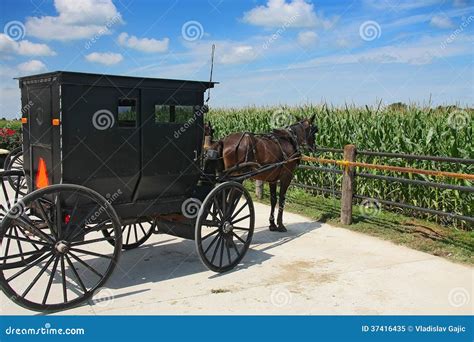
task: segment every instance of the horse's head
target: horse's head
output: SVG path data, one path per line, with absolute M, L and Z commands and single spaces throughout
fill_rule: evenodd
M 295 134 L 297 141 L 298 145 L 305 146 L 312 152 L 314 151 L 315 147 L 316 133 L 318 132 L 318 128 L 314 121 L 315 117 L 315 113 L 309 119 L 307 118 L 303 119 L 289 127 L 291 131 Z

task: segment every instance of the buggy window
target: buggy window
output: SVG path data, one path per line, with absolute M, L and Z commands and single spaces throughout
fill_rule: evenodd
M 177 123 L 182 124 L 187 122 L 193 118 L 194 114 L 194 106 L 169 105 L 155 105 L 155 123 Z
M 118 127 L 136 127 L 136 120 L 137 116 L 136 109 L 136 99 L 120 99 L 118 106 Z

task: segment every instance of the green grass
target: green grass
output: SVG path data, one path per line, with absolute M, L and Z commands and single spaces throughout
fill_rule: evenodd
M 369 216 L 363 214 L 362 207 L 357 204 L 353 206 L 353 225 L 342 225 L 339 220 L 340 212 L 340 201 L 333 197 L 316 196 L 298 188 L 292 187 L 288 190 L 285 210 L 305 216 L 317 221 L 324 222 L 351 230 L 391 241 L 397 244 L 434 255 L 456 262 L 474 265 L 474 232 L 462 230 L 451 227 L 446 227 L 425 220 L 413 218 L 387 211 L 383 209 L 375 215 Z M 254 182 L 248 180 L 245 184 L 255 201 L 254 190 Z M 266 184 L 264 198 L 261 202 L 269 204 L 269 192 Z
M 22 123 L 21 125 L 21 121 L 17 120 L 0 120 L 0 128 L 8 128 L 16 130 L 20 130 Z

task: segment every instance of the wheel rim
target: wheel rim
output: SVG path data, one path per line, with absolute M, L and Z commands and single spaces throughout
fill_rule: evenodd
M 21 200 L 23 197 L 20 184 L 25 181 L 25 179 L 23 171 L 15 170 L 17 171 L 8 171 L 0 172 L 2 189 L 0 192 L 0 220 L 2 220 L 11 208 L 15 208 L 15 211 L 21 209 Z M 36 242 L 39 241 L 25 231 L 22 227 L 16 225 L 14 226 L 10 226 L 6 232 L 6 241 L 4 241 L 5 245 L 9 248 L 11 243 L 17 246 L 15 248 L 23 253 L 27 253 L 41 249 L 44 247 Z M 27 256 L 23 255 L 18 261 L 4 260 L 0 264 L 0 268 L 5 269 L 21 266 L 33 260 L 37 259 L 38 256 L 34 254 L 28 255 Z M 13 235 L 13 239 L 9 237 Z
M 211 191 L 203 203 L 200 210 L 196 224 L 196 243 L 198 252 L 204 264 L 210 269 L 217 272 L 225 272 L 235 267 L 241 261 L 249 247 L 253 235 L 254 227 L 254 209 L 251 197 L 241 184 L 232 182 L 222 184 Z
M 8 162 L 7 169 L 5 170 L 12 171 L 19 171 L 23 172 L 23 152 L 21 151 L 16 154 L 12 156 L 10 160 Z M 26 178 L 24 177 L 22 178 L 20 182 L 16 182 L 14 178 L 9 177 L 8 180 L 12 188 L 19 191 L 19 193 L 23 196 L 25 196 L 28 191 Z
M 17 226 L 35 237 L 35 243 L 42 246 L 40 250 L 31 252 L 35 259 L 17 266 L 6 269 L 0 269 L 0 284 L 4 292 L 16 303 L 30 309 L 38 311 L 50 311 L 61 310 L 79 304 L 93 295 L 94 291 L 103 285 L 115 267 L 121 249 L 120 224 L 116 214 L 110 205 L 103 197 L 87 188 L 73 185 L 54 185 L 47 188 L 35 191 L 23 198 L 21 214 L 13 215 L 11 209 L 4 218 L 0 232 L 1 247 L 0 252 L 0 263 L 6 261 L 17 262 L 26 252 L 13 249 L 14 243 L 7 246 L 8 240 L 15 240 L 19 238 L 8 233 L 11 227 Z M 113 227 L 110 238 L 104 237 L 101 233 L 108 225 Z M 110 239 L 114 239 L 114 246 L 109 243 Z
M 155 226 L 156 225 L 153 219 L 149 219 L 147 220 L 134 222 L 129 224 L 123 225 L 121 229 L 122 241 L 122 248 L 126 250 L 136 248 L 145 243 L 152 234 Z M 103 231 L 104 236 L 109 237 L 112 229 L 108 229 Z M 113 240 L 109 240 L 110 243 L 114 243 Z

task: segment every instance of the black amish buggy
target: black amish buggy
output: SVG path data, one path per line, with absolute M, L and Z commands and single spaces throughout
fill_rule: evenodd
M 83 303 L 102 287 L 115 268 L 122 250 L 139 247 L 154 233 L 164 233 L 195 240 L 198 254 L 205 266 L 216 272 L 228 271 L 240 263 L 250 244 L 254 228 L 254 208 L 251 198 L 240 182 L 242 178 L 221 178 L 203 171 L 206 155 L 203 150 L 205 105 L 203 94 L 216 83 L 210 82 L 144 78 L 68 72 L 53 72 L 19 78 L 23 111 L 23 169 L 13 168 L 1 172 L 2 180 L 1 224 L 0 285 L 6 296 L 25 308 L 40 311 L 62 310 Z

